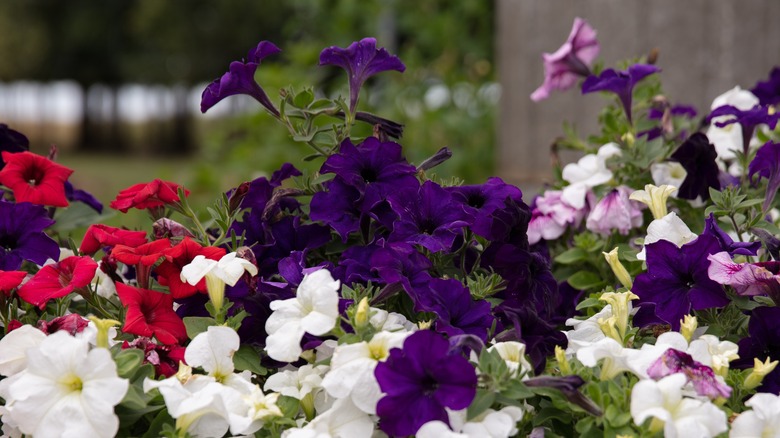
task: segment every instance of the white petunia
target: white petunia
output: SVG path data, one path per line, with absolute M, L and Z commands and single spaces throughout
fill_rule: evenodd
M 633 387 L 631 397 L 631 414 L 636 424 L 641 425 L 647 420 L 651 418 L 663 423 L 664 436 L 668 438 L 687 437 L 713 437 L 728 430 L 725 413 L 709 401 L 683 397 L 683 388 L 687 380 L 685 374 L 679 373 L 665 377 L 658 381 L 650 380 L 642 380 Z M 652 431 L 656 429 L 651 425 Z
M 210 300 L 217 311 L 221 310 L 223 303 L 225 285 L 235 286 L 239 279 L 247 272 L 254 276 L 258 273 L 257 267 L 251 262 L 245 259 L 238 257 L 236 251 L 225 255 L 218 261 L 208 259 L 201 255 L 196 256 L 189 264 L 184 266 L 181 271 L 180 278 L 182 281 L 194 286 L 196 285 L 205 277 Z
M 448 417 L 451 428 L 441 421 L 432 421 L 424 424 L 415 435 L 419 438 L 504 438 L 516 435 L 518 431 L 516 424 L 522 419 L 525 412 L 522 408 L 514 406 L 507 406 L 498 411 L 492 409 L 488 409 L 473 419 L 466 421 L 467 410 L 452 411 L 447 409 Z
M 635 349 L 625 348 L 613 338 L 606 337 L 587 346 L 578 349 L 576 353 L 576 358 L 584 365 L 590 367 L 594 367 L 602 360 L 600 379 L 605 380 L 610 379 L 625 371 L 634 371 L 629 362 L 634 360 L 638 352 Z
M 598 323 L 599 320 L 606 320 L 613 316 L 611 305 L 607 304 L 601 311 L 589 318 L 584 320 L 570 318 L 564 323 L 573 329 L 564 332 L 568 340 L 568 346 L 565 353 L 570 356 L 574 354 L 580 349 L 605 338 L 606 336 Z
M 648 226 L 647 231 L 647 235 L 644 240 L 644 246 L 641 252 L 637 255 L 637 259 L 641 260 L 645 260 L 646 256 L 646 246 L 661 240 L 669 241 L 680 247 L 687 243 L 696 239 L 697 235 L 693 233 L 683 221 L 673 211 L 662 218 L 653 220 Z
M 741 151 L 743 147 L 742 129 L 738 123 L 731 124 L 724 127 L 717 127 L 716 123 L 728 120 L 732 116 L 721 116 L 713 119 L 706 133 L 709 141 L 715 146 L 719 160 L 728 160 L 736 158 L 735 151 Z M 711 106 L 712 110 L 722 106 L 729 105 L 733 106 L 740 110 L 749 110 L 759 103 L 759 99 L 751 92 L 747 90 L 742 90 L 738 85 L 732 89 L 715 98 Z
M 717 374 L 724 375 L 728 370 L 730 361 L 732 361 L 739 358 L 738 351 L 738 345 L 729 341 L 720 341 L 716 336 L 710 335 L 703 335 L 690 343 L 687 353 L 691 355 L 694 360 L 712 368 Z
M 505 362 L 512 373 L 517 376 L 523 375 L 524 379 L 528 377 L 533 368 L 526 358 L 525 353 L 526 346 L 523 343 L 514 341 L 509 341 L 507 342 L 500 342 L 490 346 L 487 351 L 496 351 Z
M 628 365 L 633 373 L 641 378 L 648 379 L 647 369 L 666 352 L 670 348 L 684 352 L 687 351 L 689 344 L 683 335 L 678 332 L 667 332 L 660 335 L 657 339 L 654 345 L 647 344 L 643 345 L 641 349 L 635 351 L 628 359 Z
M 757 393 L 744 404 L 753 409 L 741 413 L 733 422 L 729 437 L 731 438 L 771 437 L 780 438 L 780 396 L 766 393 Z
M 288 429 L 282 434 L 282 438 L 338 438 L 371 437 L 374 430 L 374 422 L 369 415 L 357 408 L 348 397 L 335 401 L 330 409 L 317 415 L 311 422 L 301 428 Z
M 379 332 L 373 336 L 370 341 L 351 344 L 344 344 L 337 347 L 331 361 L 331 370 L 327 373 L 322 381 L 323 388 L 332 396 L 336 398 L 350 397 L 355 405 L 364 412 L 375 415 L 376 405 L 383 395 L 374 375 L 374 371 L 378 362 L 386 359 L 389 355 L 389 351 L 393 348 L 401 348 L 404 341 L 410 333 L 404 332 L 397 333 L 385 332 Z
M 679 188 L 685 180 L 687 173 L 680 163 L 675 162 L 653 163 L 650 168 L 653 181 L 656 186 L 666 185 Z M 678 193 L 678 190 L 674 190 L 671 194 L 671 196 L 676 197 Z
M 210 326 L 206 331 L 197 335 L 185 349 L 185 362 L 192 367 L 200 367 L 217 380 L 222 381 L 234 372 L 233 356 L 240 346 L 240 340 L 238 334 L 231 328 L 223 326 Z
M 25 434 L 39 436 L 83 437 L 113 437 L 118 429 L 119 421 L 113 409 L 123 398 L 128 388 L 128 381 L 118 377 L 116 365 L 107 349 L 99 348 L 90 350 L 87 340 L 75 338 L 64 332 L 56 332 L 42 341 L 38 347 L 27 350 L 27 368 L 15 376 L 13 382 L 7 388 L 6 406 L 8 410 L 5 416 Z
M 605 183 L 611 180 L 613 176 L 612 172 L 606 167 L 606 160 L 611 157 L 621 154 L 620 148 L 614 143 L 609 143 L 602 146 L 596 154 L 589 154 L 584 156 L 576 163 L 571 163 L 565 166 L 562 172 L 562 178 L 570 184 L 563 189 L 561 197 L 565 202 L 576 209 L 584 208 L 587 191 L 588 189 Z
M 283 362 L 292 362 L 298 359 L 302 352 L 300 342 L 305 332 L 317 336 L 324 335 L 334 328 L 339 317 L 338 306 L 340 282 L 332 278 L 329 271 L 322 269 L 305 276 L 298 288 L 295 298 L 270 302 L 270 307 L 273 312 L 267 320 L 265 327 L 268 336 L 266 340 L 266 351 L 272 359 Z
M 46 338 L 46 335 L 38 329 L 30 325 L 24 325 L 7 334 L 0 341 L 0 374 L 7 377 L 12 376 L 24 370 L 27 366 L 27 357 L 26 352 L 30 349 L 38 347 Z
M 315 366 L 308 364 L 296 369 L 283 369 L 272 375 L 267 379 L 263 389 L 266 391 L 272 391 L 277 392 L 285 396 L 292 397 L 300 400 L 322 388 L 322 379 L 324 374 L 328 371 L 329 367 L 322 365 Z

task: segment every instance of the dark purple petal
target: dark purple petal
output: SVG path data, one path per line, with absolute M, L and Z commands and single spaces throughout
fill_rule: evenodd
M 736 368 L 742 369 L 753 368 L 755 358 L 764 361 L 768 358 L 772 360 L 780 360 L 780 324 L 776 323 L 780 320 L 780 307 L 758 307 L 752 311 L 748 324 L 748 336 L 739 341 L 739 358 L 731 364 Z M 774 394 L 780 394 L 780 367 L 778 367 L 765 377 L 758 389 L 761 392 L 770 392 Z
M 86 191 L 77 189 L 74 189 L 73 185 L 69 181 L 65 181 L 65 190 L 66 198 L 70 201 L 81 202 L 87 205 L 91 208 L 101 214 L 103 210 L 103 204 L 94 197 L 93 195 Z
M 12 203 L 0 200 L 0 269 L 7 271 L 19 269 L 23 260 L 30 260 L 41 266 L 49 259 L 58 260 L 60 251 L 57 243 L 42 231 L 55 223 L 49 217 L 44 207 L 25 202 L 21 203 Z
M 768 141 L 757 151 L 756 155 L 749 165 L 749 178 L 753 180 L 754 175 L 758 174 L 760 177 L 768 179 L 765 194 L 765 199 L 763 205 L 763 211 L 767 212 L 771 207 L 778 189 L 780 189 L 780 143 L 776 143 L 772 141 Z
M 703 233 L 710 235 L 716 238 L 720 244 L 722 250 L 728 252 L 732 257 L 738 255 L 755 256 L 761 247 L 761 241 L 749 242 L 734 242 L 730 236 L 718 226 L 713 213 L 705 220 L 705 227 Z
M 629 67 L 627 71 L 616 71 L 612 69 L 606 69 L 598 76 L 589 76 L 584 82 L 582 86 L 582 93 L 585 94 L 598 91 L 607 91 L 615 93 L 620 100 L 629 122 L 632 120 L 631 112 L 632 96 L 632 92 L 635 85 L 644 78 L 661 70 L 653 65 L 643 64 L 636 64 Z
M 685 168 L 687 175 L 680 188 L 678 194 L 680 198 L 693 200 L 700 196 L 702 200 L 709 200 L 709 187 L 720 189 L 719 170 L 716 160 L 717 154 L 715 148 L 703 133 L 694 133 L 670 156 L 672 160 L 677 161 Z
M 370 77 L 383 71 L 394 70 L 401 72 L 405 71 L 405 65 L 395 56 L 388 53 L 386 49 L 376 47 L 376 38 L 365 38 L 357 42 L 353 42 L 348 48 L 341 48 L 334 46 L 324 49 L 320 55 L 319 65 L 334 65 L 342 68 L 347 71 L 349 77 L 350 97 L 350 111 L 354 114 L 360 89 L 365 81 Z
M 772 70 L 767 81 L 759 81 L 750 91 L 759 99 L 759 103 L 764 106 L 773 105 L 780 103 L 780 67 L 775 66 Z

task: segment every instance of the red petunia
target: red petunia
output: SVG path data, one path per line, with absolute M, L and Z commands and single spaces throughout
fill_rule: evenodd
M 65 331 L 73 336 L 84 331 L 89 324 L 89 320 L 77 314 L 70 314 L 54 318 L 50 321 L 38 321 L 37 328 L 47 335 L 60 331 Z
M 28 152 L 11 153 L 3 150 L 2 158 L 6 165 L 0 172 L 0 183 L 11 189 L 17 202 L 29 202 L 35 204 L 59 207 L 69 206 L 65 191 L 65 182 L 74 171 L 42 156 Z
M 89 226 L 79 249 L 81 253 L 92 255 L 103 247 L 112 247 L 119 244 L 134 248 L 147 243 L 146 231 L 133 231 L 109 226 L 101 224 L 94 224 Z
M 96 262 L 89 257 L 71 256 L 53 264 L 44 266 L 26 283 L 18 291 L 19 296 L 25 301 L 43 309 L 49 300 L 66 296 L 77 289 L 87 286 L 93 279 L 98 266 Z
M 166 251 L 171 247 L 169 239 L 160 239 L 138 246 L 134 248 L 126 245 L 117 244 L 112 251 L 111 254 L 114 259 L 127 265 L 136 265 L 151 266 L 155 264 L 160 258 L 164 256 Z
M 13 289 L 18 287 L 22 282 L 26 276 L 28 272 L 20 271 L 4 271 L 0 270 L 0 293 L 8 296 Z
M 122 304 L 126 307 L 125 321 L 122 330 L 123 332 L 148 337 L 154 336 L 160 342 L 167 345 L 179 343 L 187 338 L 186 329 L 181 319 L 173 310 L 173 299 L 171 295 L 151 290 L 132 287 L 118 282 L 116 286 L 118 295 Z
M 110 203 L 110 207 L 125 213 L 131 208 L 144 209 L 157 207 L 181 201 L 178 194 L 179 185 L 174 183 L 156 179 L 152 181 L 153 182 L 137 184 L 121 191 L 115 200 Z M 188 196 L 190 192 L 184 189 L 185 196 Z
M 166 260 L 161 263 L 156 269 L 159 283 L 169 287 L 170 292 L 174 299 L 179 299 L 191 296 L 198 292 L 205 293 L 207 291 L 205 279 L 201 280 L 197 285 L 193 286 L 186 282 L 181 280 L 180 276 L 182 268 L 190 263 L 198 255 L 203 255 L 205 258 L 217 261 L 226 254 L 226 249 L 217 247 L 204 247 L 198 243 L 189 238 L 185 238 L 177 245 L 166 251 Z

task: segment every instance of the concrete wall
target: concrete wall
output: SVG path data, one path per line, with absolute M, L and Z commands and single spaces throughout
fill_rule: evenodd
M 663 69 L 662 80 L 666 94 L 672 102 L 693 104 L 702 111 L 707 110 L 713 98 L 736 85 L 749 89 L 758 80 L 765 80 L 771 68 L 780 64 L 780 0 L 497 0 L 497 54 L 499 78 L 503 88 L 498 131 L 498 172 L 506 179 L 526 187 L 533 187 L 551 179 L 549 146 L 562 132 L 562 121 L 567 120 L 575 124 L 581 134 L 594 133 L 597 115 L 606 101 L 598 94 L 582 96 L 578 88 L 554 94 L 547 100 L 535 104 L 528 97 L 543 81 L 542 52 L 553 52 L 566 40 L 575 17 L 583 17 L 597 30 L 601 48 L 600 59 L 610 68 L 619 60 L 637 57 L 656 47 L 661 50 L 657 65 Z M 575 158 L 570 154 L 563 158 Z

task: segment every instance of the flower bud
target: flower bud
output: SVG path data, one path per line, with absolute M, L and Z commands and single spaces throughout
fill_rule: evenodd
M 680 332 L 684 337 L 689 344 L 692 341 L 694 333 L 698 327 L 698 322 L 696 317 L 689 315 L 685 315 L 681 322 Z
M 651 184 L 647 184 L 644 190 L 640 190 L 636 191 L 630 195 L 630 199 L 644 203 L 649 207 L 655 219 L 660 219 L 667 215 L 667 198 L 678 189 L 676 187 L 664 184 L 659 187 Z
M 768 357 L 765 363 L 756 358 L 754 360 L 754 368 L 746 378 L 744 382 L 744 388 L 748 390 L 758 387 L 762 382 L 765 376 L 772 372 L 778 364 L 778 361 L 773 361 Z
M 112 319 L 101 319 L 89 314 L 88 319 L 94 323 L 97 329 L 96 344 L 98 348 L 109 348 L 109 331 L 111 327 L 120 325 L 120 322 Z
M 556 344 L 555 349 L 555 357 L 559 365 L 559 368 L 562 375 L 568 375 L 572 374 L 570 364 L 565 354 L 565 350 Z
M 628 289 L 631 289 L 633 285 L 633 281 L 631 277 L 625 267 L 623 266 L 618 257 L 618 247 L 616 247 L 608 253 L 602 252 L 606 260 L 610 266 L 613 272 L 622 285 Z
M 605 321 L 609 322 L 611 319 L 613 328 L 608 328 L 609 332 L 605 331 L 601 323 L 601 319 L 597 322 L 607 336 L 611 337 L 622 344 L 626 333 L 628 329 L 628 318 L 631 310 L 630 301 L 640 298 L 630 291 L 618 293 L 614 292 L 603 293 L 599 299 L 610 304 L 612 309 L 612 316 Z M 614 329 L 614 335 L 609 333 Z
M 616 340 L 622 345 L 623 339 L 618 330 L 617 325 L 617 319 L 614 315 L 608 318 L 600 318 L 596 321 L 598 325 L 602 331 L 606 336 Z
M 370 310 L 368 298 L 364 297 L 359 303 L 356 310 L 355 317 L 355 322 L 356 328 L 363 328 L 367 326 L 369 321 L 370 314 Z

